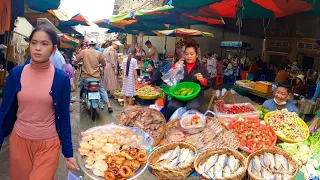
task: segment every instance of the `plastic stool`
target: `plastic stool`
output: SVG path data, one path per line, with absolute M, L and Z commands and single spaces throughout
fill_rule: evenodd
M 217 76 L 216 79 L 216 85 L 222 85 L 223 83 L 223 77 L 221 76 Z
M 266 75 L 261 75 L 260 77 L 260 81 L 266 81 Z

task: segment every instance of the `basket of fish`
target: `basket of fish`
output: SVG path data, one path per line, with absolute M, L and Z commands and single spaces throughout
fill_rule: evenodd
M 247 165 L 245 157 L 240 153 L 238 151 L 227 148 L 211 148 L 213 149 L 208 149 L 201 153 L 197 155 L 194 162 L 194 166 L 197 173 L 201 180 L 206 180 L 242 180 L 246 175 L 247 169 Z
M 247 158 L 248 170 L 248 175 L 250 180 L 266 179 L 266 180 L 270 179 L 285 180 L 294 180 L 295 177 L 298 172 L 298 167 L 292 156 L 284 151 L 278 148 L 264 148 L 253 153 Z
M 151 173 L 152 173 L 160 179 L 167 179 L 182 180 L 187 178 L 194 170 L 193 162 L 195 158 L 196 152 L 196 148 L 190 144 L 182 142 L 173 143 L 167 144 L 158 148 L 151 153 L 148 159 L 148 163 L 151 169 Z

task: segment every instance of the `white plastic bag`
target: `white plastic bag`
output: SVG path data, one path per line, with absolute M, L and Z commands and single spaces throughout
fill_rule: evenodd
M 201 132 L 204 128 L 206 124 L 206 116 L 196 110 L 190 110 L 183 114 L 180 120 L 180 126 L 182 130 L 190 134 L 195 134 Z
M 170 118 L 168 122 L 169 122 L 175 119 L 180 118 L 186 111 L 187 113 L 187 108 L 185 107 L 181 107 L 177 109 Z
M 172 87 L 173 87 L 178 83 L 184 78 L 184 67 L 182 65 L 178 64 L 177 64 L 175 68 L 170 69 L 168 73 L 165 74 L 162 78 L 165 83 Z

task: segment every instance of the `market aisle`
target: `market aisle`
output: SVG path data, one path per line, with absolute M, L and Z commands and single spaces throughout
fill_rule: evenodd
M 74 109 L 71 113 L 71 118 L 72 136 L 72 140 L 74 151 L 75 152 L 77 151 L 79 144 L 79 138 L 78 140 L 80 133 L 79 128 L 80 112 L 79 103 L 75 102 L 77 103 L 74 103 Z M 3 180 L 9 180 L 9 147 L 8 140 L 6 139 L 0 152 L 0 179 Z M 57 180 L 66 180 L 67 178 L 67 174 L 68 172 L 65 167 L 65 162 L 63 156 L 61 152 L 59 166 L 56 175 Z M 72 172 L 78 176 L 82 175 L 83 177 L 83 173 L 81 171 L 77 172 Z M 72 95 L 73 96 L 78 98 L 78 92 L 73 92 Z

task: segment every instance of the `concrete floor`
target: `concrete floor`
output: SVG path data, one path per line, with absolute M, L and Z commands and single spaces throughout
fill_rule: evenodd
M 83 107 L 79 102 L 74 103 L 74 109 L 71 113 L 72 138 L 74 150 L 76 152 L 78 148 L 79 142 L 79 136 L 80 132 L 87 130 L 89 128 L 106 124 L 113 123 L 118 124 L 117 120 L 122 108 L 115 99 L 111 99 L 112 104 L 114 111 L 111 115 L 106 110 L 102 111 L 98 110 L 98 118 L 96 121 L 92 121 L 89 114 L 88 110 Z M 0 180 L 9 180 L 9 163 L 8 159 L 9 155 L 9 145 L 6 139 L 0 152 Z M 58 180 L 66 180 L 68 172 L 65 168 L 64 159 L 61 153 L 59 168 L 58 168 L 56 176 Z M 150 173 L 147 169 L 138 179 L 141 180 L 156 180 L 157 178 Z M 208 104 L 211 98 L 212 93 L 212 89 L 206 91 L 205 96 L 205 100 L 203 104 L 203 108 L 207 109 Z M 237 103 L 250 102 L 252 101 L 249 98 L 240 96 L 235 94 L 235 99 Z M 84 175 L 80 170 L 79 172 L 73 172 L 75 175 L 84 177 L 84 179 L 89 180 L 89 178 Z M 75 92 L 71 95 L 78 98 L 78 94 L 79 93 Z M 188 178 L 188 180 L 195 180 L 199 178 L 193 176 L 192 178 Z

